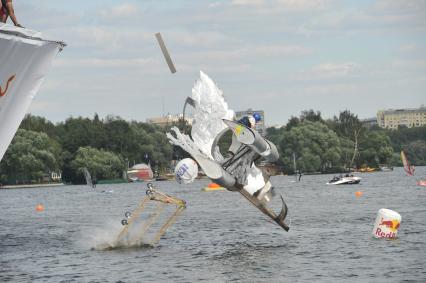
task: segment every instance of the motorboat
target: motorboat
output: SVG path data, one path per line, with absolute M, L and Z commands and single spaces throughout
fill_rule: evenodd
M 362 178 L 347 174 L 344 176 L 335 176 L 326 184 L 338 185 L 353 184 L 357 184 L 362 180 L 360 179 Z

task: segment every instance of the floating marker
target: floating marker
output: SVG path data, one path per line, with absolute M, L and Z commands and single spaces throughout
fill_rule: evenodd
M 171 72 L 171 73 L 175 73 L 176 71 L 176 70 L 164 42 L 160 33 L 156 33 L 155 35 L 159 44 L 165 59 L 168 65 Z
M 176 166 L 174 172 L 176 181 L 180 184 L 188 184 L 194 181 L 195 179 L 198 175 L 198 166 L 196 162 L 192 159 L 190 158 L 186 158 L 179 161 L 179 162 Z
M 360 197 L 363 195 L 363 192 L 359 191 L 356 191 L 355 194 L 355 196 Z
M 212 191 L 222 191 L 226 190 L 225 188 L 215 183 L 211 183 L 206 187 L 201 190 L 205 192 Z
M 36 211 L 39 212 L 45 211 L 44 210 L 44 206 L 42 204 L 38 204 L 36 207 Z
M 396 238 L 397 233 L 400 226 L 401 218 L 400 214 L 394 211 L 387 209 L 383 208 L 378 211 L 378 213 L 372 233 L 375 238 L 385 238 L 392 239 Z

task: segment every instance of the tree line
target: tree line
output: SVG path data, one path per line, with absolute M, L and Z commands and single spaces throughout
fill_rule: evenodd
M 127 167 L 142 162 L 151 164 L 155 168 L 167 168 L 172 157 L 172 148 L 165 136 L 164 129 L 154 125 L 135 121 L 128 122 L 117 116 L 108 116 L 101 121 L 96 113 L 93 119 L 79 117 L 69 119 L 56 125 L 42 117 L 27 115 L 22 122 L 16 134 L 0 164 L 0 182 L 4 184 L 20 182 L 38 181 L 51 172 L 61 172 L 63 181 L 69 183 L 84 183 L 82 168 L 87 167 L 92 175 L 99 180 L 121 178 Z
M 170 169 L 170 161 L 186 157 L 184 152 L 171 146 L 164 134 L 171 128 L 161 128 L 155 125 L 134 121 L 127 121 L 119 117 L 110 115 L 101 120 L 96 113 L 93 118 L 69 118 L 65 121 L 55 124 L 39 116 L 27 115 L 22 122 L 14 138 L 0 164 L 0 184 L 14 184 L 18 182 L 38 182 L 52 172 L 61 172 L 63 181 L 69 183 L 84 183 L 82 168 L 86 167 L 99 180 L 121 178 L 123 172 L 136 163 L 150 163 L 154 170 L 165 172 Z M 413 165 L 426 165 L 426 127 L 410 128 L 400 128 L 396 130 L 387 130 L 376 127 L 366 128 L 354 113 L 345 110 L 332 119 L 324 120 L 319 111 L 306 110 L 298 117 L 292 117 L 284 127 L 267 129 L 267 138 L 276 144 L 280 153 L 280 158 L 277 163 L 284 173 L 294 173 L 294 160 L 298 169 L 304 172 L 341 172 L 350 168 L 372 167 L 376 168 L 381 165 L 400 166 L 400 151 L 404 150 Z
M 377 126 L 367 127 L 360 121 L 356 115 L 347 110 L 340 112 L 339 116 L 335 116 L 331 119 L 324 120 L 319 111 L 307 110 L 301 112 L 300 117 L 292 117 L 285 126 L 278 129 L 274 128 L 267 128 L 267 135 L 273 142 L 279 146 L 280 156 L 278 163 L 285 173 L 294 173 L 294 163 L 296 163 L 296 168 L 304 172 L 319 172 L 324 173 L 345 172 L 354 168 L 363 168 L 367 167 L 376 168 L 383 166 L 391 167 L 396 166 L 402 166 L 400 155 L 401 150 L 405 151 L 410 162 L 415 165 L 422 166 L 426 165 L 426 126 L 414 128 L 401 127 L 397 130 L 391 130 L 383 129 Z

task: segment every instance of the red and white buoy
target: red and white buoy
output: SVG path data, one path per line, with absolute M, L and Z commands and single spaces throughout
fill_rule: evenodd
M 383 208 L 378 211 L 377 216 L 372 233 L 375 238 L 385 238 L 392 239 L 396 238 L 397 233 L 400 226 L 401 219 L 401 215 L 393 210 Z

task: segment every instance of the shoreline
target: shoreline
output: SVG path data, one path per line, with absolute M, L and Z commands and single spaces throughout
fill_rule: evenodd
M 31 184 L 13 185 L 6 185 L 0 186 L 0 190 L 3 189 L 12 189 L 29 188 L 46 187 L 54 187 L 63 186 L 66 184 L 62 183 L 49 183 L 45 184 Z

